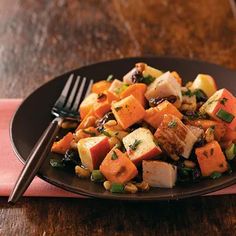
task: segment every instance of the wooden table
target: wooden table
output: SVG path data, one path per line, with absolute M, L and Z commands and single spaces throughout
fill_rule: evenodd
M 178 0 L 141 0 L 67 1 L 1 0 L 0 5 L 0 98 L 25 97 L 40 85 L 61 73 L 81 66 L 99 61 L 117 58 L 146 55 L 171 55 L 183 57 L 200 59 L 236 69 L 236 22 L 234 4 L 233 0 L 194 0 L 190 1 Z M 236 196 L 218 196 L 216 197 L 201 197 L 178 201 L 150 203 L 137 203 L 117 202 L 87 199 L 23 198 L 14 206 L 8 206 L 6 198 L 0 198 L 0 235 L 151 235 L 236 235 Z

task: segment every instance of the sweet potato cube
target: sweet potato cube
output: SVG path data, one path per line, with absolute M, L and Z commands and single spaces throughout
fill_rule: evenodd
M 81 119 L 84 119 L 86 116 L 92 109 L 94 105 L 97 101 L 97 96 L 99 96 L 95 93 L 92 93 L 88 95 L 82 102 L 79 109 Z
M 138 173 L 136 166 L 133 163 L 128 157 L 126 153 L 122 153 L 119 149 L 112 149 L 107 155 L 103 161 L 100 166 L 100 170 L 102 173 L 106 178 L 108 180 L 114 183 L 120 183 L 122 184 L 127 182 L 134 178 Z
M 58 141 L 53 143 L 53 145 L 51 149 L 52 152 L 60 153 L 61 154 L 65 154 L 68 148 L 69 150 L 70 146 L 71 141 L 72 143 L 73 138 L 73 134 L 70 132 L 66 134 L 63 138 Z
M 158 128 L 163 119 L 163 117 L 165 114 L 169 114 L 173 115 L 177 117 L 181 120 L 183 116 L 176 107 L 166 100 L 167 101 L 164 101 L 155 107 L 149 108 L 146 112 L 144 119 L 146 122 L 155 128 Z
M 154 142 L 154 137 L 150 131 L 149 129 L 143 128 L 138 128 L 123 138 L 123 142 L 125 147 L 127 151 L 127 153 L 131 160 L 132 161 L 136 164 L 146 159 L 150 159 L 160 154 L 161 150 L 159 146 Z
M 102 80 L 98 82 L 97 82 L 92 85 L 92 90 L 91 88 L 92 93 L 96 93 L 97 94 L 102 93 L 109 89 L 110 85 L 111 87 L 111 82 L 109 82 L 106 80 Z
M 144 93 L 145 93 L 147 89 L 147 85 L 146 85 L 142 83 L 136 83 L 132 85 L 131 85 L 120 94 L 120 98 L 122 99 L 129 96 L 129 95 L 133 95 L 140 103 L 141 104 L 144 106 L 145 106 L 146 100 L 145 95 L 144 97 Z
M 117 96 L 116 96 L 112 93 L 109 91 L 107 91 L 102 94 L 99 94 L 95 103 L 94 102 L 93 110 L 94 108 L 94 113 L 98 118 L 102 118 L 111 108 L 111 105 L 112 101 L 116 101 L 117 100 Z
M 135 123 L 139 121 L 143 118 L 145 114 L 145 110 L 143 107 L 136 98 L 132 95 L 129 96 L 117 102 L 113 102 L 111 106 L 112 111 L 117 121 L 122 127 L 124 129 L 126 129 Z
M 214 119 L 222 122 L 229 128 L 236 131 L 236 98 L 226 89 L 221 89 L 216 92 L 208 99 L 206 103 L 204 103 L 200 109 L 200 112 L 205 113 L 209 115 Z
M 195 153 L 197 157 L 198 162 L 203 176 L 209 176 L 213 173 L 215 172 L 219 172 L 221 173 L 225 172 L 228 168 L 227 162 L 225 157 L 218 142 L 217 141 L 213 141 L 209 143 L 202 147 L 196 148 Z

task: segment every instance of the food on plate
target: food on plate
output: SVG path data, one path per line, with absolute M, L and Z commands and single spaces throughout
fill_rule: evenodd
M 138 192 L 146 192 L 153 188 L 172 188 L 176 185 L 201 181 L 205 178 L 215 179 L 232 172 L 235 167 L 236 145 L 236 98 L 230 91 L 225 88 L 217 90 L 216 82 L 214 78 L 206 74 L 198 74 L 194 80 L 184 85 L 182 78 L 185 76 L 175 71 L 162 71 L 144 63 L 137 63 L 121 80 L 110 74 L 107 78 L 93 84 L 90 94 L 84 99 L 79 108 L 80 120 L 77 127 L 66 120 L 62 127 L 65 135 L 60 140 L 56 140 L 52 146 L 51 151 L 60 155 L 50 160 L 51 166 L 59 168 L 68 168 L 80 178 L 86 178 L 97 184 L 103 185 L 105 190 L 115 193 L 127 193 L 134 194 Z

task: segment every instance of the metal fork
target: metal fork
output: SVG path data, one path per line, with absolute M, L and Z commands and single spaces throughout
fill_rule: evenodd
M 78 75 L 73 84 L 74 76 L 75 75 L 71 74 L 66 83 L 58 99 L 55 103 L 51 111 L 52 114 L 56 117 L 49 125 L 33 148 L 27 159 L 26 163 L 21 172 L 9 197 L 8 202 L 10 203 L 14 203 L 21 197 L 28 187 L 37 173 L 48 154 L 55 138 L 58 132 L 63 121 L 67 119 L 74 120 L 78 120 L 79 117 L 78 108 L 82 100 L 84 92 L 86 97 L 89 93 L 94 80 L 90 80 L 89 85 L 86 85 L 86 78 L 84 77 L 81 82 L 81 78 Z

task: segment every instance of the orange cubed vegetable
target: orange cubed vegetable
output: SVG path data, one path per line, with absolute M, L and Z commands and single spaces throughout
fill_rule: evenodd
M 223 137 L 223 141 L 231 141 L 235 143 L 236 143 L 236 131 L 230 130 L 232 129 L 227 128 L 224 136 Z
M 82 102 L 79 109 L 81 119 L 84 119 L 86 116 L 92 109 L 94 105 L 94 103 L 96 103 L 98 95 L 96 93 L 92 93 L 88 95 Z
M 200 109 L 200 112 L 205 113 L 206 113 L 214 119 L 223 122 L 226 126 L 232 130 L 236 131 L 236 98 L 226 89 L 221 89 L 216 92 L 204 103 Z
M 138 100 L 132 95 L 129 96 L 117 102 L 113 102 L 111 108 L 114 115 L 117 121 L 122 127 L 124 129 L 126 129 L 135 123 L 141 120 L 142 120 L 145 115 L 145 110 Z
M 92 85 L 92 90 L 91 88 L 92 93 L 96 93 L 97 94 L 102 93 L 109 89 L 110 85 L 111 87 L 111 82 L 104 80 L 100 80 L 102 81 L 97 82 Z
M 200 120 L 189 120 L 188 122 L 193 126 L 195 126 L 201 128 L 205 131 L 209 128 L 213 128 L 214 130 L 214 135 L 216 140 L 220 141 L 225 134 L 226 132 L 226 127 L 222 122 L 210 120 L 198 119 Z
M 217 141 L 213 141 L 209 143 L 202 147 L 196 148 L 195 153 L 197 157 L 198 162 L 203 176 L 210 176 L 212 173 L 217 172 L 223 173 L 224 172 L 228 169 L 228 165 L 225 157 L 218 142 Z
M 149 108 L 146 112 L 144 119 L 146 122 L 155 128 L 158 128 L 162 121 L 165 114 L 168 114 L 173 115 L 177 117 L 181 120 L 183 116 L 175 106 L 166 100 L 164 101 L 155 107 Z
M 118 183 L 122 184 L 127 182 L 134 178 L 138 173 L 138 171 L 136 167 L 133 163 L 128 157 L 126 153 L 122 153 L 119 149 L 112 149 L 107 155 L 103 161 L 102 162 L 99 169 L 106 178 L 108 180 L 114 183 Z
M 102 118 L 111 108 L 111 102 L 117 100 L 117 96 L 116 96 L 112 93 L 109 91 L 107 91 L 99 95 L 98 96 L 96 102 L 95 102 L 93 107 L 94 113 L 98 118 Z
M 176 71 L 172 71 L 171 73 L 179 84 L 182 85 L 182 80 L 178 73 Z
M 51 150 L 53 152 L 59 153 L 61 154 L 65 154 L 67 149 L 71 148 L 70 147 L 70 143 L 72 142 L 73 138 L 74 138 L 72 133 L 70 132 L 66 134 L 63 138 L 58 141 L 53 143 Z
M 132 85 L 131 85 L 125 90 L 120 94 L 120 98 L 122 99 L 129 96 L 129 95 L 133 95 L 143 106 L 145 106 L 146 100 L 145 96 L 144 95 L 147 89 L 147 85 L 142 83 L 136 83 Z

